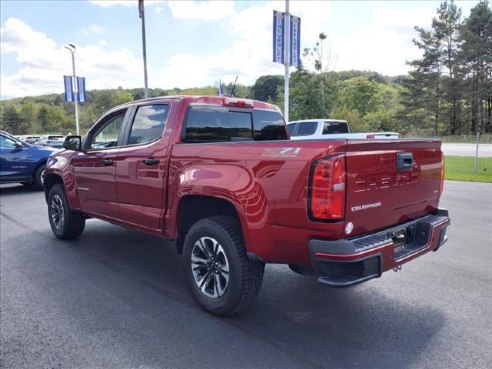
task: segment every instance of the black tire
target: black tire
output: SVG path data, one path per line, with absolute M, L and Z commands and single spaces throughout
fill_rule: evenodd
M 49 193 L 48 200 L 48 212 L 51 229 L 56 237 L 63 240 L 74 239 L 81 235 L 85 226 L 85 218 L 81 213 L 71 210 L 68 204 L 63 186 L 58 184 L 53 186 Z
M 233 219 L 227 216 L 216 216 L 199 220 L 192 226 L 185 238 L 183 253 L 185 276 L 189 287 L 195 299 L 205 310 L 216 315 L 229 315 L 245 309 L 256 297 L 261 289 L 264 271 L 264 262 L 250 260 L 247 256 L 239 224 Z
M 45 164 L 42 164 L 35 170 L 33 178 L 34 180 L 34 185 L 36 189 L 43 190 L 44 188 L 44 180 Z

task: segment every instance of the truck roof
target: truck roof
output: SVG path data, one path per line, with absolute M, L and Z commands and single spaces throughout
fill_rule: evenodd
M 249 108 L 269 110 L 280 111 L 277 106 L 261 101 L 250 99 L 226 96 L 189 95 L 176 95 L 172 96 L 164 96 L 154 97 L 128 102 L 112 108 L 108 113 L 126 106 L 130 106 L 149 103 L 150 102 L 159 102 L 163 100 L 175 99 L 178 100 L 189 100 L 189 103 L 198 103 L 222 106 L 231 106 L 245 108 Z

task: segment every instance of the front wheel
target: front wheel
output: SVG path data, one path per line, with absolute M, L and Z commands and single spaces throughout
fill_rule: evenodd
M 71 210 L 68 204 L 63 186 L 59 184 L 57 184 L 50 190 L 48 198 L 48 212 L 51 229 L 57 238 L 62 239 L 75 239 L 81 235 L 85 226 L 85 218 L 81 213 Z
M 185 274 L 188 285 L 195 299 L 208 311 L 217 315 L 228 315 L 242 310 L 253 301 L 261 289 L 264 271 L 264 263 L 248 259 L 244 245 L 239 224 L 232 218 L 225 216 L 217 216 L 200 220 L 192 226 L 186 237 L 183 250 Z
M 34 173 L 34 185 L 37 189 L 42 190 L 44 189 L 45 166 L 45 165 L 46 164 L 41 164 L 36 170 Z

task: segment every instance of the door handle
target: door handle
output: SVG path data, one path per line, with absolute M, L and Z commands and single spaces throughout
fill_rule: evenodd
M 104 166 L 108 166 L 113 165 L 113 160 L 109 159 L 104 159 L 103 158 L 102 163 Z
M 403 170 L 412 170 L 413 166 L 413 155 L 410 151 L 410 153 L 406 152 L 407 153 L 398 153 L 397 156 L 397 164 L 398 170 L 402 171 Z
M 158 159 L 152 158 L 148 158 L 143 160 L 143 163 L 147 165 L 155 165 L 159 163 L 161 161 Z

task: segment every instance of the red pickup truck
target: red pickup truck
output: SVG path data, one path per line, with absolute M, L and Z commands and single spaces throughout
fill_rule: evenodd
M 320 283 L 332 286 L 348 286 L 374 278 L 444 244 L 446 228 L 450 223 L 447 211 L 437 208 L 443 185 L 443 158 L 440 141 L 435 139 L 361 140 L 334 139 L 330 140 L 290 141 L 282 115 L 277 107 L 263 102 L 225 97 L 205 97 L 179 96 L 146 99 L 119 106 L 106 113 L 84 136 L 68 136 L 64 144 L 65 150 L 51 157 L 47 164 L 44 184 L 50 224 L 55 236 L 61 239 L 72 239 L 82 235 L 86 218 L 96 218 L 175 241 L 178 253 L 183 254 L 184 271 L 192 294 L 206 310 L 218 315 L 230 314 L 245 308 L 260 292 L 265 263 L 287 263 L 293 271 L 317 276 Z

